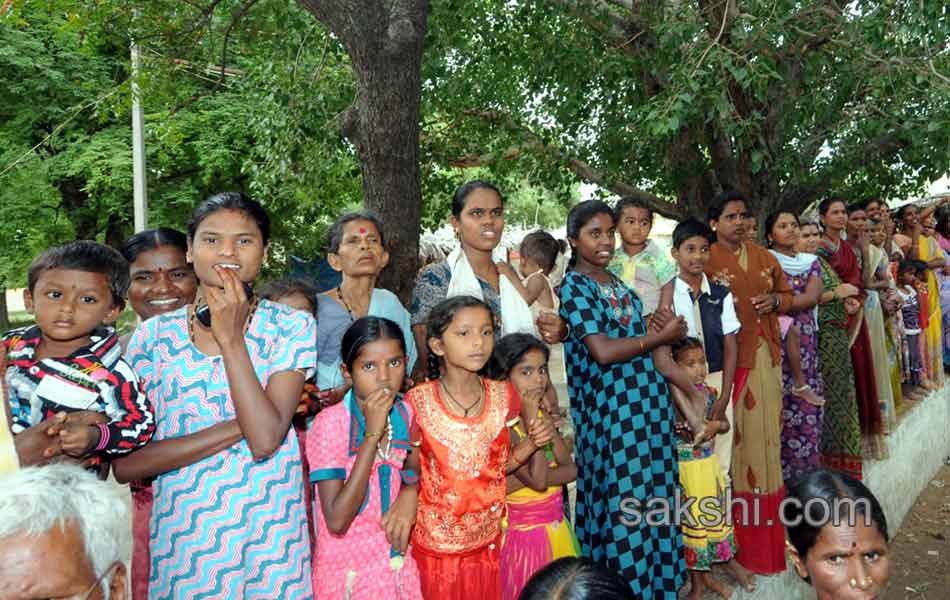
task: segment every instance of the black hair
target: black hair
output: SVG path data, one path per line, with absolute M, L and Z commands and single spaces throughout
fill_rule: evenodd
M 707 211 L 706 220 L 707 224 L 712 221 L 718 221 L 727 205 L 733 202 L 742 202 L 744 205 L 748 214 L 755 214 L 750 212 L 752 208 L 746 196 L 738 191 L 731 190 L 722 192 L 715 197 L 708 207 Z
M 676 342 L 671 347 L 671 352 L 673 360 L 676 361 L 679 359 L 680 355 L 689 350 L 694 349 L 704 350 L 703 342 L 696 338 L 687 336 Z
M 532 350 L 537 350 L 543 353 L 546 363 L 550 357 L 550 350 L 547 345 L 533 335 L 524 333 L 512 333 L 501 338 L 495 346 L 488 370 L 489 378 L 502 381 L 509 379 L 511 371 L 526 353 Z
M 911 272 L 915 274 L 915 277 L 918 270 L 918 261 L 914 259 L 904 259 L 899 262 L 897 272 L 898 276 L 906 272 Z
M 614 217 L 613 210 L 604 202 L 597 200 L 589 200 L 577 204 L 569 212 L 567 218 L 566 232 L 568 239 L 575 240 L 579 239 L 580 231 L 593 217 L 599 214 L 605 214 L 610 216 L 613 221 Z M 568 267 L 569 269 L 573 269 L 576 265 L 577 257 L 577 250 L 572 248 L 572 252 Z
M 847 206 L 847 213 L 850 215 L 855 212 L 860 211 L 867 211 L 867 201 L 857 201 Z
M 835 196 L 831 196 L 824 199 L 819 203 L 818 207 L 818 211 L 819 215 L 824 216 L 827 214 L 832 205 L 839 202 L 846 207 L 846 203 L 840 198 Z
M 266 211 L 260 203 L 241 192 L 223 192 L 210 197 L 196 207 L 187 225 L 187 235 L 189 240 L 193 242 L 197 229 L 203 220 L 215 213 L 222 210 L 229 210 L 242 212 L 255 222 L 260 231 L 264 245 L 268 244 L 270 236 L 270 219 Z
M 426 320 L 427 332 L 427 340 L 434 338 L 441 338 L 458 312 L 465 308 L 476 307 L 482 307 L 492 316 L 491 308 L 483 301 L 472 296 L 462 295 L 450 297 L 444 300 L 431 309 Z M 438 379 L 441 371 L 439 357 L 430 351 L 428 355 L 428 376 L 430 380 Z
M 788 214 L 794 217 L 795 221 L 801 226 L 798 215 L 791 211 L 787 210 L 778 210 L 768 215 L 764 224 L 764 237 L 768 242 L 767 244 L 770 249 L 772 247 L 772 243 L 769 239 L 772 229 L 780 216 L 784 214 Z
M 626 196 L 619 199 L 614 205 L 613 214 L 615 223 L 619 223 L 624 210 L 631 207 L 639 208 L 647 211 L 651 224 L 654 217 L 652 209 L 648 206 L 646 202 L 641 199 L 629 196 Z
M 390 319 L 380 317 L 368 316 L 356 320 L 346 330 L 342 338 L 340 350 L 340 356 L 343 363 L 352 372 L 353 366 L 363 347 L 373 342 L 381 340 L 393 340 L 397 341 L 403 353 L 406 354 L 406 347 L 404 333 L 399 325 Z
M 315 287 L 306 281 L 300 279 L 290 278 L 271 281 L 263 285 L 258 294 L 262 298 L 272 301 L 299 293 L 306 297 L 310 302 L 315 315 L 317 303 L 316 298 L 317 293 Z
M 550 234 L 542 230 L 536 230 L 526 235 L 523 239 L 520 246 L 519 251 L 522 258 L 529 258 L 534 261 L 545 271 L 550 272 L 554 268 L 558 255 L 567 250 L 567 243 L 563 240 L 556 239 Z
M 937 220 L 935 231 L 946 238 L 950 238 L 950 211 L 941 211 Z
M 327 251 L 334 254 L 338 253 L 343 240 L 344 229 L 347 224 L 356 221 L 366 221 L 372 223 L 377 230 L 379 237 L 380 243 L 385 249 L 385 234 L 381 220 L 375 212 L 369 211 L 357 211 L 344 214 L 337 219 L 331 227 L 327 235 Z
M 678 224 L 674 229 L 672 236 L 672 247 L 678 249 L 684 242 L 693 237 L 703 237 L 712 245 L 715 241 L 714 233 L 708 225 L 694 218 L 690 217 Z
M 636 598 L 629 584 L 618 573 L 586 557 L 564 557 L 550 563 L 533 575 L 522 591 L 519 600 L 635 600 Z
M 38 280 L 45 271 L 56 269 L 75 270 L 92 273 L 99 273 L 106 276 L 114 304 L 120 306 L 124 306 L 130 283 L 130 270 L 128 261 L 114 248 L 89 240 L 81 240 L 66 243 L 48 248 L 33 260 L 28 270 L 28 289 L 32 295 Z
M 849 518 L 854 522 L 859 514 L 876 527 L 886 542 L 889 538 L 885 514 L 878 500 L 863 483 L 835 470 L 820 468 L 804 474 L 789 483 L 786 490 L 786 501 L 781 504 L 782 520 L 786 525 L 789 540 L 803 562 L 826 524 L 848 522 Z
M 175 229 L 164 227 L 142 231 L 133 235 L 123 242 L 119 250 L 125 259 L 131 264 L 143 253 L 167 246 L 181 250 L 183 254 L 187 254 L 187 238 L 185 234 Z
M 917 277 L 923 281 L 928 278 L 928 274 L 930 270 L 926 262 L 921 260 L 913 260 Z
M 465 206 L 468 196 L 477 189 L 485 189 L 490 190 L 496 193 L 504 205 L 505 200 L 498 188 L 494 185 L 484 180 L 473 180 L 460 185 L 453 194 L 451 210 L 453 217 L 460 218 Z

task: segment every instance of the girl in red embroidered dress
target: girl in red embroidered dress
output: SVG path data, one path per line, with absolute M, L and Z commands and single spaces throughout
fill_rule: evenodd
M 493 600 L 501 598 L 499 563 L 502 518 L 505 510 L 506 475 L 529 461 L 545 461 L 544 452 L 536 452 L 552 439 L 553 428 L 547 420 L 535 415 L 520 415 L 521 403 L 511 383 L 486 380 L 478 376 L 491 356 L 494 344 L 493 318 L 489 307 L 481 301 L 467 296 L 456 296 L 446 300 L 431 310 L 428 321 L 430 380 L 407 393 L 406 400 L 413 406 L 414 421 L 411 437 L 419 447 L 420 481 L 416 523 L 412 535 L 412 552 L 419 569 L 423 597 L 444 600 Z M 512 448 L 508 428 L 524 416 L 529 436 Z

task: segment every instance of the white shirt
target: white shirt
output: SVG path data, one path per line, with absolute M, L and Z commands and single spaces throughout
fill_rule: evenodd
M 688 335 L 703 340 L 702 333 L 698 330 L 702 323 L 697 323 L 696 314 L 698 306 L 694 309 L 694 304 L 691 295 L 691 287 L 678 276 L 673 281 L 673 310 L 676 315 L 684 317 L 688 328 Z M 722 320 L 723 335 L 735 334 L 740 330 L 741 326 L 735 311 L 733 295 L 729 292 L 723 299 Z M 703 274 L 700 288 L 701 292 L 706 294 L 711 293 L 707 276 Z

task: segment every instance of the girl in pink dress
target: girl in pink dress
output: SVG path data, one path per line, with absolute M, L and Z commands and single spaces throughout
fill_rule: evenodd
M 350 389 L 342 401 L 317 414 L 307 435 L 306 448 L 310 466 L 310 479 L 319 497 L 319 508 L 316 512 L 317 544 L 312 583 L 315 599 L 381 600 L 386 599 L 422 599 L 416 562 L 406 552 L 410 530 L 415 519 L 418 475 L 404 464 L 411 450 L 409 428 L 412 421 L 412 408 L 398 394 L 406 375 L 406 349 L 402 329 L 390 319 L 367 316 L 354 322 L 343 335 L 341 347 L 341 371 Z

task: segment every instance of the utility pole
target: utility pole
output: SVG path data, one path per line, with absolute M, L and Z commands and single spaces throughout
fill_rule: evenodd
M 148 229 L 147 180 L 144 135 L 144 116 L 138 82 L 140 63 L 140 51 L 134 37 L 131 43 L 131 62 L 132 76 L 131 80 L 132 98 L 132 133 L 133 155 L 133 188 L 134 222 L 135 231 L 139 232 Z

